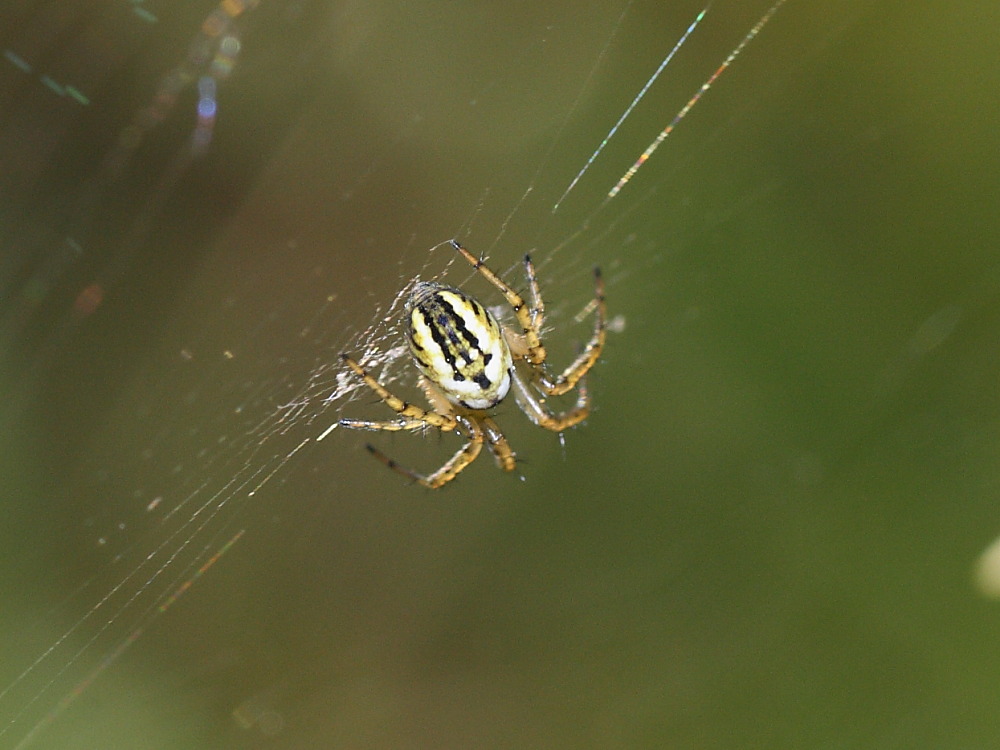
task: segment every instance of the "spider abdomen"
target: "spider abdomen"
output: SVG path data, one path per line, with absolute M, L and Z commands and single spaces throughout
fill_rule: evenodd
M 408 331 L 407 336 L 410 350 L 420 370 L 452 404 L 471 410 L 485 410 L 493 407 L 507 395 L 511 381 L 512 356 L 497 320 L 481 303 L 458 289 L 432 282 L 417 282 L 407 304 Z

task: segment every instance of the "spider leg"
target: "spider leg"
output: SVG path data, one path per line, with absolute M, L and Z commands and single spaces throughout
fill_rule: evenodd
M 354 360 L 346 354 L 342 354 L 341 358 L 383 402 L 400 415 L 399 419 L 379 421 L 352 419 L 341 419 L 339 423 L 345 427 L 375 431 L 396 431 L 415 430 L 430 426 L 434 426 L 443 431 L 452 431 L 459 427 L 468 434 L 468 441 L 441 468 L 429 475 L 424 475 L 402 466 L 372 445 L 366 444 L 367 451 L 389 468 L 431 489 L 439 488 L 453 479 L 467 466 L 478 457 L 484 442 L 484 432 L 477 420 L 462 416 L 429 411 L 401 399 L 391 393 Z M 422 384 L 432 403 L 442 404 L 446 403 L 433 386 L 425 380 Z M 499 435 L 499 429 L 491 420 L 489 429 Z M 506 445 L 501 434 L 499 439 Z M 508 446 L 507 453 L 512 457 Z
M 585 379 L 581 377 L 577 382 L 578 397 L 574 407 L 564 412 L 554 413 L 545 406 L 544 399 L 537 394 L 519 373 L 515 372 L 512 378 L 512 383 L 515 399 L 521 409 L 534 424 L 554 432 L 561 432 L 580 423 L 590 415 L 590 398 Z
M 500 428 L 491 417 L 483 417 L 481 421 L 486 440 L 497 461 L 498 466 L 505 471 L 512 471 L 516 466 L 516 458 Z
M 596 308 L 593 335 L 575 360 L 555 379 L 550 378 L 541 367 L 535 367 L 535 383 L 548 395 L 555 396 L 565 394 L 576 386 L 592 367 L 601 355 L 606 340 L 606 308 L 604 283 L 599 269 L 595 268 L 595 293 L 594 304 Z
M 343 418 L 338 421 L 341 426 L 353 429 L 360 429 L 372 431 L 403 431 L 425 429 L 430 426 L 428 422 L 420 419 L 405 418 L 395 419 L 397 420 L 368 420 Z
M 444 431 L 454 430 L 458 425 L 455 417 L 426 410 L 414 404 L 405 401 L 392 394 L 351 357 L 341 353 L 341 358 L 348 367 L 355 372 L 384 403 L 400 415 L 402 419 L 379 422 L 345 419 L 340 420 L 340 424 L 346 427 L 376 430 L 388 430 L 393 431 L 415 429 L 419 426 L 411 423 L 421 423 L 434 426 Z
M 544 321 L 544 305 L 534 265 L 531 259 L 530 255 L 526 254 L 524 258 L 525 270 L 532 299 L 532 306 L 530 312 L 531 323 L 534 331 L 540 335 Z
M 484 440 L 484 434 L 482 429 L 475 420 L 457 417 L 457 421 L 469 432 L 469 441 L 455 453 L 441 468 L 429 475 L 424 475 L 402 466 L 370 444 L 366 445 L 367 450 L 375 457 L 391 469 L 430 489 L 436 489 L 451 481 L 465 468 L 476 459 L 481 451 Z
M 546 353 L 539 336 L 535 323 L 536 319 L 540 321 L 543 308 L 540 302 L 541 298 L 530 257 L 525 255 L 525 261 L 532 293 L 536 297 L 533 301 L 533 307 L 529 309 L 528 305 L 522 296 L 505 282 L 481 260 L 474 256 L 456 240 L 452 240 L 451 244 L 471 265 L 503 294 L 513 310 L 523 333 L 526 349 L 525 359 L 536 365 L 545 362 Z

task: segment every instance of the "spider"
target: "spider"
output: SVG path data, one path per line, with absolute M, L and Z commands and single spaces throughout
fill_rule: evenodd
M 440 468 L 427 476 L 405 468 L 368 443 L 365 448 L 388 467 L 428 488 L 438 488 L 448 483 L 477 458 L 485 444 L 491 449 L 501 470 L 512 471 L 516 465 L 515 455 L 490 412 L 512 389 L 519 407 L 535 425 L 558 433 L 583 421 L 591 410 L 584 377 L 602 354 L 606 332 L 606 310 L 601 270 L 594 268 L 595 298 L 592 305 L 596 310 L 593 335 L 574 361 L 559 376 L 552 378 L 545 365 L 547 355 L 540 336 L 545 311 L 531 256 L 523 258 L 532 305 L 488 267 L 454 239 L 450 244 L 469 264 L 502 293 L 513 310 L 520 331 L 502 324 L 480 301 L 454 287 L 427 281 L 416 281 L 405 307 L 407 341 L 416 365 L 422 374 L 421 385 L 431 406 L 429 410 L 403 400 L 390 392 L 349 355 L 341 354 L 342 361 L 399 417 L 383 421 L 340 419 L 340 426 L 373 431 L 408 431 L 431 427 L 463 435 L 468 441 Z M 548 410 L 545 397 L 564 395 L 575 388 L 578 396 L 574 407 L 561 413 Z

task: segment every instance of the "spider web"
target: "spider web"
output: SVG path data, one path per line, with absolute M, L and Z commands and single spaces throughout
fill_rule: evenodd
M 61 467 L 53 481 L 30 478 L 59 501 L 53 520 L 18 516 L 34 537 L 51 537 L 38 553 L 12 540 L 11 549 L 30 572 L 16 582 L 30 588 L 6 609 L 0 690 L 0 742 L 12 745 L 111 746 L 152 729 L 168 744 L 201 747 L 204 716 L 186 729 L 171 716 L 184 708 L 149 683 L 158 674 L 168 688 L 183 686 L 192 674 L 163 667 L 169 651 L 152 647 L 129 663 L 133 646 L 162 624 L 191 665 L 208 659 L 204 691 L 222 697 L 238 727 L 269 735 L 281 732 L 284 713 L 305 710 L 320 676 L 284 672 L 271 619 L 255 617 L 234 632 L 261 645 L 251 663 L 226 660 L 195 633 L 205 627 L 229 630 L 241 619 L 238 604 L 213 620 L 211 599 L 228 586 L 265 599 L 294 577 L 296 606 L 347 607 L 367 589 L 348 580 L 371 573 L 352 532 L 377 523 L 397 537 L 401 526 L 440 517 L 442 501 L 406 486 L 359 451 L 366 436 L 329 429 L 343 413 L 384 416 L 368 390 L 340 367 L 340 351 L 359 357 L 386 384 L 418 395 L 399 329 L 400 310 L 413 279 L 442 279 L 500 302 L 446 244 L 455 236 L 515 286 L 524 287 L 521 257 L 532 252 L 546 304 L 546 340 L 555 362 L 567 362 L 588 334 L 592 267 L 604 266 L 611 310 L 618 285 L 658 263 L 671 247 L 655 234 L 663 213 L 684 214 L 662 191 L 711 144 L 709 139 L 624 197 L 602 207 L 604 196 L 645 138 L 662 126 L 666 104 L 638 113 L 554 214 L 552 208 L 628 97 L 613 81 L 627 80 L 634 91 L 668 45 L 649 28 L 662 19 L 676 38 L 700 8 L 659 13 L 627 3 L 583 13 L 573 6 L 513 11 L 498 20 L 491 9 L 451 8 L 448 20 L 416 18 L 406 5 L 308 3 L 283 12 L 257 4 L 187 7 L 174 18 L 142 4 L 118 8 L 134 25 L 107 66 L 123 78 L 144 38 L 163 46 L 129 88 L 96 76 L 69 78 L 75 59 L 61 59 L 57 32 L 77 29 L 63 57 L 86 54 L 88 37 L 107 44 L 114 27 L 81 13 L 73 25 L 26 1 L 14 17 L 37 47 L 11 45 L 6 58 L 23 107 L 71 105 L 58 124 L 79 140 L 116 121 L 99 161 L 66 151 L 51 158 L 66 173 L 89 175 L 83 190 L 57 183 L 57 199 L 36 215 L 27 245 L 61 248 L 27 264 L 24 278 L 49 290 L 42 304 L 65 312 L 35 326 L 51 333 L 22 352 L 36 372 L 59 372 L 47 381 L 53 398 L 30 442 Z M 692 64 L 679 72 L 674 101 L 681 103 L 705 76 L 704 58 L 717 62 L 755 19 L 720 6 Z M 485 501 L 511 491 L 483 460 L 445 503 Z M 452 446 L 415 437 L 389 441 L 386 451 L 412 465 L 430 465 Z M 116 380 L 98 416 L 70 408 L 91 378 Z M 532 453 L 553 442 L 514 422 L 512 441 L 528 460 L 520 478 L 533 481 Z M 109 320 L 153 288 L 157 307 L 136 330 Z M 329 604 L 312 584 L 319 549 L 333 547 L 326 585 L 342 591 Z M 126 699 L 134 705 L 114 729 L 92 718 L 92 701 L 107 700 L 117 713 Z M 302 35 L 296 64 L 285 62 L 292 51 L 267 36 L 270 23 Z M 505 512 L 485 503 L 463 522 L 476 534 Z M 186 270 L 165 292 L 149 279 L 180 258 Z M 17 401 L 29 416 L 38 393 L 25 386 Z M 66 572 L 66 589 L 38 585 L 55 571 Z M 183 594 L 200 616 L 169 613 Z M 37 341 L 30 326 L 7 332 L 14 342 Z M 404 510 L 369 514 L 372 503 L 407 503 Z M 94 364 L 76 372 L 67 362 L 86 353 Z M 203 251 L 162 258 L 186 242 Z M 237 671 L 255 688 L 240 689 L 226 676 Z M 55 142 L 36 146 L 40 155 L 60 148 Z M 651 50 L 640 62 L 631 63 L 636 48 Z M 75 112 L 103 107 L 91 120 Z M 128 92 L 109 105 L 107 91 Z M 315 645 L 327 638 L 297 633 Z

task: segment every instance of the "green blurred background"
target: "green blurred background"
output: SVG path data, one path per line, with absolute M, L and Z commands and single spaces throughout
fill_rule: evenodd
M 976 588 L 976 560 L 1000 533 L 1000 399 L 1000 224 L 997 217 L 1000 7 L 986 3 L 788 2 L 622 193 L 601 209 L 603 195 L 768 7 L 721 1 L 556 214 L 551 207 L 699 8 L 695 3 L 551 4 L 265 2 L 239 19 L 240 55 L 218 94 L 219 116 L 208 153 L 186 160 L 197 96 L 189 85 L 131 151 L 117 140 L 180 64 L 214 3 L 49 3 L 19 0 L 0 12 L 0 45 L 32 69 L 0 60 L 0 240 L 3 244 L 3 429 L 0 550 L 0 747 L 13 747 L 46 717 L 30 748 L 988 748 L 1000 746 L 1000 608 Z M 449 259 L 438 243 L 457 235 L 515 280 L 525 250 L 539 261 L 556 361 L 566 361 L 587 329 L 571 320 L 591 296 L 590 268 L 603 266 L 615 331 L 590 383 L 596 407 L 589 421 L 560 440 L 533 427 L 510 405 L 497 416 L 522 461 L 518 475 L 502 475 L 485 458 L 437 494 L 414 488 L 367 457 L 363 435 L 339 431 L 283 459 L 343 413 L 382 419 L 387 411 L 367 396 L 332 404 L 336 356 L 376 323 L 406 279 L 439 272 Z M 454 439 L 376 436 L 379 447 L 409 465 L 432 470 L 458 445 Z M 156 607 L 240 529 L 241 539 L 162 616 Z M 85 92 L 87 105 L 47 85 L 44 75 Z M 61 701 L 99 670 L 64 710 Z

